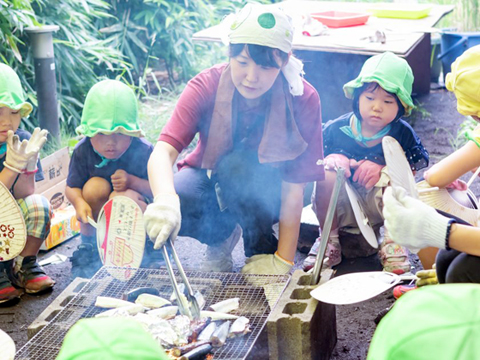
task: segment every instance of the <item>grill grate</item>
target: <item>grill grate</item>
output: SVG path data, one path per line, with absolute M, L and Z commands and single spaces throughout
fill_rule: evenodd
M 15 360 L 52 360 L 57 356 L 66 333 L 79 319 L 92 317 L 106 310 L 94 306 L 97 296 L 105 296 L 120 298 L 126 292 L 139 287 L 153 287 L 159 290 L 161 297 L 169 298 L 173 290 L 166 270 L 138 269 L 128 282 L 118 280 L 126 269 L 111 267 L 102 267 L 96 274 L 68 304 L 54 317 L 50 323 L 39 332 L 17 352 Z M 236 297 L 240 298 L 240 308 L 231 313 L 244 316 L 250 319 L 251 332 L 242 337 L 228 340 L 224 346 L 213 350 L 214 359 L 245 359 L 266 323 L 267 318 L 287 284 L 291 276 L 259 275 L 248 275 L 233 273 L 209 273 L 193 271 L 185 271 L 194 291 L 200 291 L 204 297 L 206 302 L 205 309 L 210 305 L 226 299 Z M 176 270 L 175 275 L 178 279 L 179 275 Z

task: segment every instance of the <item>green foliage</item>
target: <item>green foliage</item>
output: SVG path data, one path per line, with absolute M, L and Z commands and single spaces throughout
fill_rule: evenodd
M 449 143 L 453 151 L 457 150 L 467 143 L 466 132 L 471 131 L 479 124 L 470 117 L 466 117 L 464 121 L 460 124 L 459 129 L 455 135 L 451 131 L 444 127 L 437 128 L 434 134 L 435 136 L 439 131 L 443 131 L 447 134 Z

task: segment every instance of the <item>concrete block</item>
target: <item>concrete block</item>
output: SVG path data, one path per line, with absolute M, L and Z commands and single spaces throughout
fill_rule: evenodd
M 336 310 L 334 305 L 319 302 L 309 294 L 316 286 L 309 285 L 311 275 L 307 274 L 301 270 L 296 270 L 290 282 L 267 320 L 269 359 L 295 360 L 299 359 L 306 360 L 318 360 L 329 359 L 337 341 L 336 322 Z M 331 269 L 327 269 L 322 272 L 320 284 L 329 280 L 333 273 Z
M 61 294 L 57 296 L 57 297 L 30 325 L 27 330 L 28 339 L 30 339 L 44 327 L 50 323 L 50 322 L 70 301 L 87 283 L 90 279 L 79 278 L 75 278 L 69 286 L 63 290 Z

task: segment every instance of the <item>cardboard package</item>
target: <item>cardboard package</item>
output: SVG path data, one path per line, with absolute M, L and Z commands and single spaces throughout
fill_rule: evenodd
M 66 182 L 70 160 L 68 148 L 66 147 L 50 155 L 41 160 L 41 163 L 45 179 L 36 183 L 36 193 L 45 196 L 52 205 L 53 215 L 50 232 L 46 240 L 41 246 L 40 250 L 48 250 L 60 244 L 78 234 L 80 230 L 80 225 L 75 215 L 75 209 L 68 201 L 65 194 Z

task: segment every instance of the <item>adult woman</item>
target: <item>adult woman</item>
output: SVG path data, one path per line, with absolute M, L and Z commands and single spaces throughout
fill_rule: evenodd
M 250 259 L 242 271 L 254 273 L 287 273 L 293 264 L 303 204 L 304 183 L 324 179 L 323 167 L 316 166 L 316 162 L 322 155 L 320 100 L 314 88 L 301 78 L 302 64 L 291 55 L 293 29 L 290 19 L 275 5 L 256 5 L 248 4 L 235 16 L 225 20 L 231 24 L 229 28 L 229 63 L 217 65 L 202 72 L 189 82 L 178 102 L 172 117 L 163 130 L 149 162 L 149 177 L 155 201 L 147 207 L 145 214 L 146 229 L 158 250 L 168 237 L 175 238 L 177 234 L 191 236 L 208 245 L 204 270 L 229 271 L 232 267 L 231 253 L 243 232 L 246 257 L 262 254 Z M 190 143 L 198 132 L 200 138 L 194 151 L 178 164 L 180 170 L 174 177 L 172 167 L 180 152 Z M 271 225 L 279 220 L 279 248 Z

